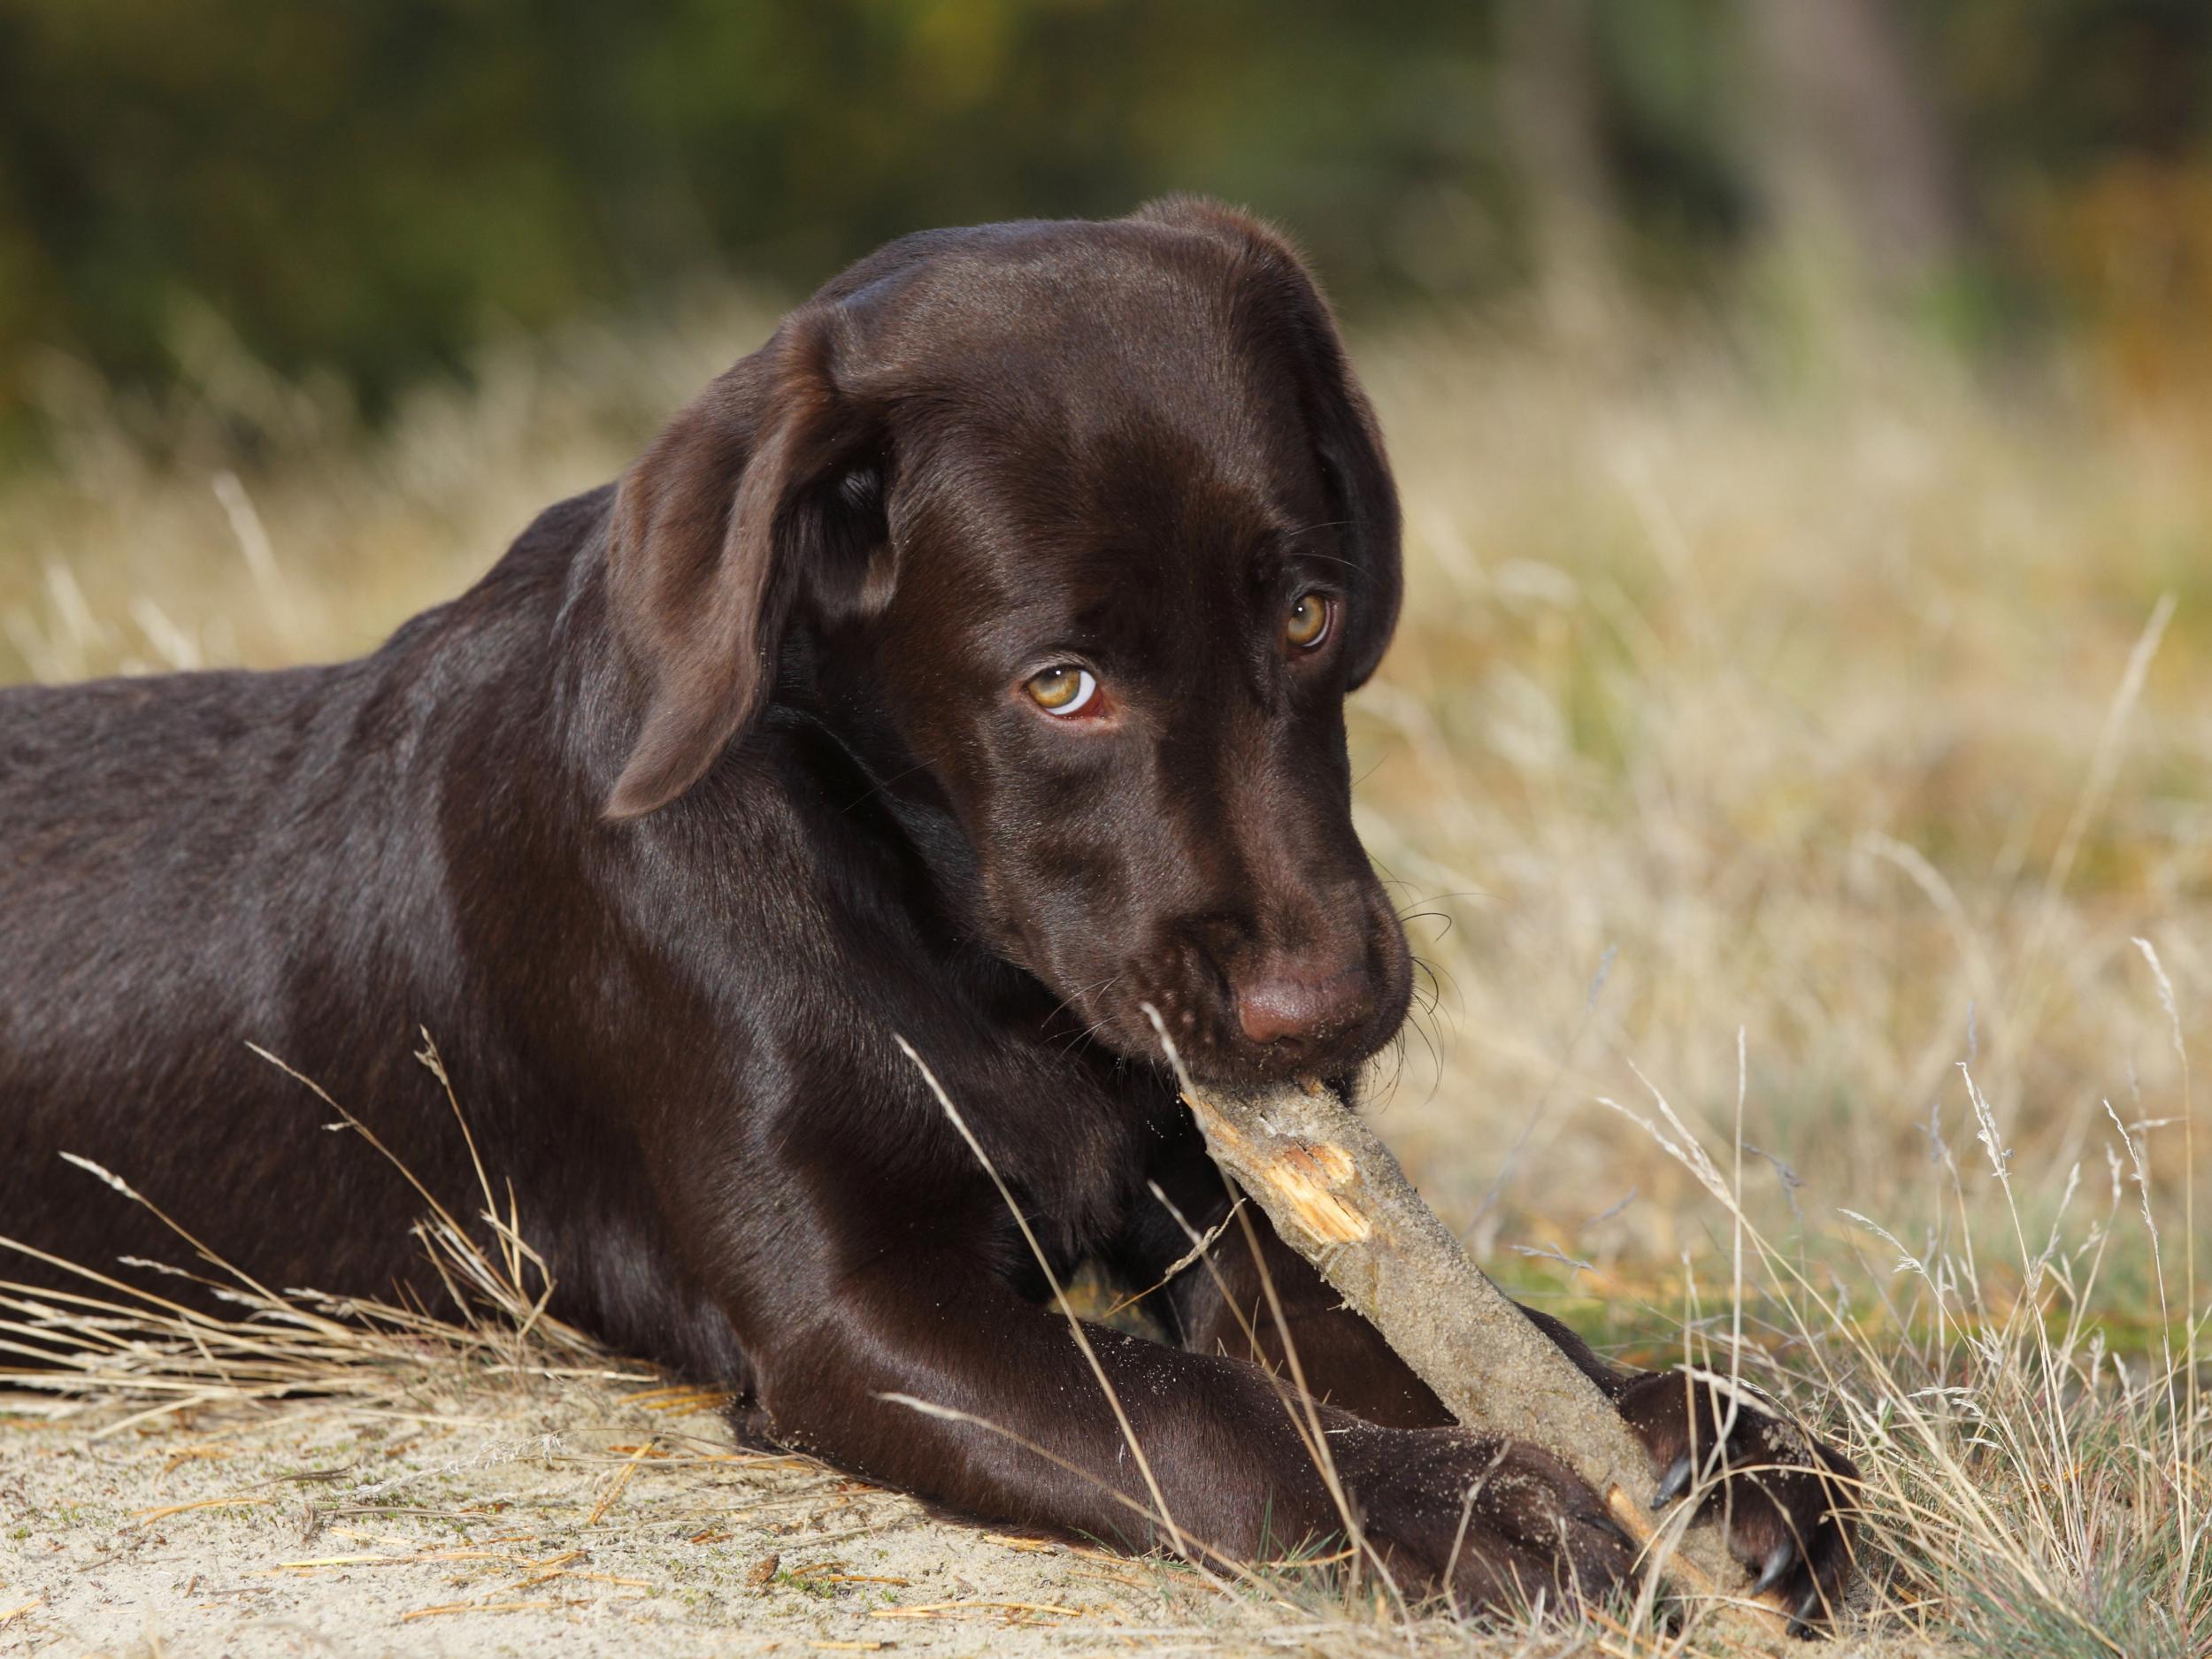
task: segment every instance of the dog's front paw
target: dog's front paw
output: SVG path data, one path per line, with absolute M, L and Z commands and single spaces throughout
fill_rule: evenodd
M 1607 1514 L 1599 1495 L 1560 1460 L 1532 1446 L 1454 1429 L 1365 1429 L 1333 1440 L 1340 1470 L 1370 1542 L 1409 1596 L 1449 1593 L 1462 1608 L 1513 1609 L 1601 1600 L 1632 1575 L 1637 1551 Z
M 1822 1443 L 1754 1396 L 1749 1388 L 1671 1371 L 1641 1374 L 1617 1398 L 1618 1408 L 1650 1452 L 1659 1481 L 1656 1508 L 1684 1500 L 1695 1505 L 1698 1523 L 1717 1520 L 1725 1526 L 1731 1552 L 1754 1576 L 1755 1594 L 1773 1597 L 1791 1612 L 1793 1632 L 1805 1635 L 1833 1619 L 1852 1572 L 1857 1470 L 1841 1453 Z

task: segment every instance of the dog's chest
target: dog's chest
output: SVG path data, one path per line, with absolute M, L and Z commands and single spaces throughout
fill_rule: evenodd
M 1068 1067 L 998 1125 L 1002 1172 L 1041 1240 L 1049 1233 L 1048 1253 L 1074 1260 L 1104 1248 L 1125 1231 L 1133 1205 L 1149 1202 L 1148 1185 L 1166 1161 L 1185 1155 L 1195 1138 L 1185 1108 L 1159 1085 L 1125 1068 L 1105 1075 Z

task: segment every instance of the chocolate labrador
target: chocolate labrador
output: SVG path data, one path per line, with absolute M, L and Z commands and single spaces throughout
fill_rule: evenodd
M 102 1267 L 173 1241 L 56 1156 L 69 1150 L 116 1170 L 268 1283 L 437 1298 L 409 1233 L 416 1195 L 245 1042 L 258 1042 L 345 1099 L 435 1191 L 472 1187 L 442 1095 L 411 1057 L 419 1027 L 439 1041 L 496 1185 L 511 1182 L 569 1316 L 618 1348 L 732 1389 L 738 1428 L 971 1512 L 1149 1546 L 1153 1497 L 1012 1214 L 895 1041 L 907 1038 L 958 1104 L 1057 1271 L 1090 1259 L 1136 1286 L 1158 1281 L 1188 1244 L 1150 1183 L 1204 1228 L 1230 1201 L 1160 1065 L 1149 1004 L 1202 1078 L 1349 1077 L 1395 1034 L 1409 1005 L 1409 948 L 1352 827 L 1342 702 L 1377 669 L 1400 607 L 1399 511 L 1375 422 L 1314 282 L 1282 239 L 1229 209 L 1179 198 L 1114 222 L 1026 222 L 910 235 L 838 276 L 673 420 L 618 483 L 549 509 L 470 592 L 409 622 L 372 657 L 332 667 L 129 680 L 0 694 L 0 1233 Z M 1406 1585 L 1482 1601 L 1606 1590 L 1634 1565 L 1594 1494 L 1542 1452 L 1460 1430 L 1368 1326 L 1256 1222 L 1154 1298 L 1171 1341 L 1087 1333 L 1176 1525 L 1227 1559 L 1262 1559 L 1342 1529 L 1278 1363 L 1286 1328 L 1364 1534 Z M 1721 1410 L 1703 1382 L 1610 1369 L 1562 1325 L 1532 1313 L 1641 1432 L 1671 1497 L 1689 1485 L 1809 1624 L 1833 1605 L 1848 1570 L 1844 1462 L 1746 1404 L 1715 1467 L 1692 1468 Z M 1284 1328 L 1260 1311 L 1263 1270 L 1281 1300 Z

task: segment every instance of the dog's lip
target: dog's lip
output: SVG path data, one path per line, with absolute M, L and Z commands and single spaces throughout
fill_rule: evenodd
M 1022 950 L 1003 953 L 1045 987 L 1056 1003 L 1047 1021 L 1064 1037 L 1071 1027 L 1122 1059 L 1165 1065 L 1169 1058 L 1145 1007 L 1153 1007 L 1184 1068 L 1196 1082 L 1240 1087 L 1312 1073 L 1349 1074 L 1380 1055 L 1402 1031 L 1409 1016 L 1411 973 L 1401 926 L 1394 953 L 1371 916 L 1367 953 L 1358 964 L 1376 988 L 1373 1013 L 1322 1043 L 1323 1053 L 1292 1056 L 1252 1041 L 1239 1028 L 1229 975 L 1210 952 L 1194 952 L 1194 959 L 1124 957 L 1117 970 L 1070 991 L 1061 981 L 1083 979 L 1083 970 L 1047 949 L 1028 928 L 1020 929 Z M 1030 963 L 1041 957 L 1068 972 L 1041 972 Z M 1381 916 L 1394 923 L 1394 912 L 1384 903 Z
M 1161 1010 L 1152 998 L 1140 996 L 1120 1009 L 1094 1009 L 1073 1001 L 1064 1006 L 1087 1021 L 1089 1033 L 1102 1045 L 1124 1058 L 1169 1067 L 1178 1064 L 1194 1083 L 1225 1087 L 1243 1087 L 1318 1074 L 1349 1074 L 1385 1050 L 1404 1024 L 1403 1012 L 1394 1023 L 1378 1017 L 1368 1028 L 1343 1034 L 1318 1063 L 1312 1056 L 1279 1055 L 1268 1045 L 1255 1044 L 1228 1025 L 1217 1033 L 1202 1013 L 1185 1019 L 1186 1010 Z M 1161 1029 L 1156 1027 L 1145 1010 L 1149 1006 L 1159 1015 Z

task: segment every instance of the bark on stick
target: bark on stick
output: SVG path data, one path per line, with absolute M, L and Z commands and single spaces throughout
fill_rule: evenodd
M 1183 1091 L 1216 1160 L 1269 1215 L 1279 1234 L 1371 1324 L 1464 1426 L 1536 1444 L 1562 1459 L 1605 1497 L 1612 1514 L 1678 1590 L 1776 1632 L 1784 1626 L 1781 1611 L 1748 1597 L 1747 1576 L 1709 1532 L 1687 1537 L 1650 1510 L 1655 1479 L 1644 1448 L 1601 1392 L 1480 1271 L 1455 1237 L 1412 1188 L 1393 1153 L 1329 1088 L 1312 1081 L 1248 1091 L 1196 1087 L 1184 1076 Z

